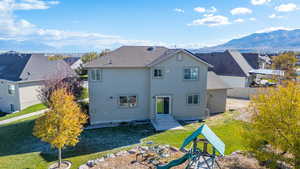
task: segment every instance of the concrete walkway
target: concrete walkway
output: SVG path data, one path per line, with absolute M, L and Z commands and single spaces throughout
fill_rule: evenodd
M 16 117 L 12 117 L 12 118 L 0 121 L 0 125 L 8 124 L 9 123 L 23 119 L 34 116 L 42 114 L 46 111 L 47 111 L 47 109 L 43 109 L 45 110 L 42 110 L 35 112 L 23 115 L 18 116 Z

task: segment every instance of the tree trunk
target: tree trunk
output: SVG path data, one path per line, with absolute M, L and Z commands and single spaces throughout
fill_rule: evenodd
M 61 166 L 62 160 L 61 152 L 61 148 L 58 148 L 58 159 L 59 157 L 58 168 L 62 167 Z

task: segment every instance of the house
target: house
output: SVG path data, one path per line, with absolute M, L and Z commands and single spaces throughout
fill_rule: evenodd
M 83 63 L 80 57 L 67 57 L 63 59 L 70 67 L 74 70 L 78 69 Z
M 154 126 L 172 119 L 179 120 L 197 120 L 204 119 L 208 116 L 207 103 L 207 83 L 208 69 L 211 65 L 205 62 L 186 50 L 182 49 L 170 49 L 163 47 L 141 46 L 123 46 L 111 52 L 104 56 L 93 61 L 84 66 L 88 69 L 89 92 L 90 102 L 90 121 L 92 125 L 96 124 L 115 123 L 133 121 L 151 120 Z M 218 88 L 214 87 L 216 94 L 223 94 L 217 92 Z M 227 90 L 226 86 L 223 90 Z M 217 109 L 222 111 L 225 109 Z
M 217 74 L 222 80 L 232 88 L 241 88 L 248 87 L 252 81 L 251 77 L 250 76 L 249 71 L 254 69 L 259 66 L 254 62 L 249 59 L 247 60 L 248 57 L 244 57 L 240 52 L 233 50 L 228 50 L 224 52 L 204 53 L 199 53 L 195 54 L 197 57 L 214 66 L 213 67 L 209 69 L 211 70 Z
M 67 64 L 63 61 L 49 61 L 47 57 L 42 54 L 23 54 L 15 52 L 9 52 L 0 54 L 0 110 L 3 112 L 9 112 L 9 113 L 21 110 L 27 107 L 41 102 L 38 97 L 38 90 L 42 85 L 44 80 L 51 76 L 57 74 L 60 70 L 73 72 Z

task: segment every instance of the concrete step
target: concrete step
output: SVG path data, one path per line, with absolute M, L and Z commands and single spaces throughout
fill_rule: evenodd
M 183 128 L 173 117 L 169 115 L 164 115 L 166 116 L 160 116 L 156 119 L 155 120 L 151 120 L 151 122 L 155 129 L 158 131 L 170 130 L 183 129 Z

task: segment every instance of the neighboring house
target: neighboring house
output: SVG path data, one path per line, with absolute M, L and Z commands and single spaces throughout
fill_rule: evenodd
M 74 70 L 78 69 L 83 63 L 80 57 L 69 57 L 62 59 Z
M 242 53 L 242 57 L 243 55 L 244 57 L 253 69 L 270 69 L 271 67 L 272 62 L 271 58 L 272 54 L 270 54 L 270 56 L 266 54 L 263 55 L 258 53 Z
M 211 70 L 217 74 L 222 80 L 232 88 L 241 88 L 248 87 L 252 81 L 251 77 L 250 76 L 249 71 L 255 69 L 258 65 L 254 62 L 249 59 L 248 60 L 240 52 L 233 50 L 228 50 L 224 52 L 206 53 L 200 53 L 194 54 L 198 57 L 208 63 L 214 66 L 209 70 Z
M 217 75 L 212 71 L 210 71 L 208 72 L 207 85 L 207 107 L 210 113 L 216 113 L 225 112 L 226 110 L 226 106 L 227 90 L 230 89 L 229 85 L 228 85 Z
M 207 83 L 208 67 L 212 66 L 205 62 L 186 50 L 182 49 L 170 49 L 163 47 L 135 46 L 123 46 L 111 52 L 104 56 L 93 61 L 85 66 L 88 70 L 90 106 L 89 111 L 91 124 L 115 123 L 133 121 L 151 120 L 154 126 L 161 122 L 164 123 L 169 119 L 184 120 L 197 120 L 204 119 L 208 116 L 207 105 Z
M 0 110 L 4 112 L 13 112 L 21 110 L 27 107 L 41 102 L 38 97 L 38 90 L 42 85 L 42 81 L 49 77 L 58 73 L 58 71 L 69 71 L 74 73 L 67 64 L 63 61 L 49 61 L 48 58 L 41 54 L 22 54 L 14 52 L 10 52 L 6 53 L 0 54 Z

